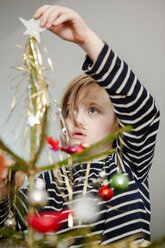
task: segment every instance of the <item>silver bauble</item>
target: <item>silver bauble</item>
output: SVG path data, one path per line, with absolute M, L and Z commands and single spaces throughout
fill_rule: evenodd
M 106 178 L 106 174 L 105 170 L 103 170 L 99 172 L 99 176 L 102 178 Z
M 80 219 L 85 223 L 89 223 L 95 221 L 98 217 L 98 209 L 97 200 L 93 195 L 89 194 L 86 196 L 84 196 L 78 195 L 73 204 L 73 209 L 74 215 L 78 220 Z
M 34 207 L 42 207 L 46 205 L 48 201 L 48 193 L 45 191 L 47 190 L 35 188 L 29 191 L 27 196 L 28 198 L 29 204 Z
M 15 229 L 16 225 L 16 221 L 14 217 L 8 217 L 5 222 L 4 224 L 6 228 L 13 229 Z

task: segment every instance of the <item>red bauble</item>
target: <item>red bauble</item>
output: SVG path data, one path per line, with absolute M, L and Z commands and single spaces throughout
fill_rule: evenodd
M 84 148 L 83 144 L 79 144 L 81 145 L 77 145 L 71 146 L 72 145 L 65 146 L 60 148 L 60 150 L 65 152 L 69 154 L 79 153 L 83 151 L 85 147 Z
M 100 189 L 99 188 L 98 195 L 102 200 L 107 201 L 111 199 L 113 195 L 113 192 L 111 188 L 109 187 L 107 186 L 109 185 L 103 185 Z
M 49 145 L 50 145 L 52 150 L 56 151 L 60 150 L 65 152 L 69 154 L 79 153 L 83 151 L 85 147 L 83 144 L 77 145 L 71 146 L 73 145 L 69 145 L 61 147 L 59 145 L 60 140 L 59 142 L 59 140 L 55 140 L 51 137 L 46 137 L 46 140 Z
M 65 209 L 65 211 L 61 211 L 57 212 L 56 211 L 48 212 L 44 212 L 40 214 L 35 214 L 37 213 L 31 214 L 30 213 L 27 217 L 27 221 L 30 226 L 35 230 L 41 233 L 54 232 L 58 231 L 61 227 L 61 221 L 67 219 L 70 212 L 70 210 L 66 211 Z

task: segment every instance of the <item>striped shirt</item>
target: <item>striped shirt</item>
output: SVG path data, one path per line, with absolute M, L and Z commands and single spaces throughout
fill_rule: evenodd
M 79 222 L 70 229 L 66 222 L 63 227 L 58 233 L 63 233 L 70 230 L 92 225 L 93 227 L 92 231 L 89 235 L 101 234 L 101 238 L 97 242 L 103 245 L 111 243 L 135 234 L 140 234 L 144 240 L 150 240 L 150 201 L 148 183 L 148 175 L 153 159 L 155 144 L 159 123 L 159 111 L 152 97 L 139 81 L 127 64 L 117 56 L 106 43 L 94 64 L 87 55 L 82 66 L 82 70 L 88 75 L 92 77 L 97 83 L 107 91 L 113 104 L 120 128 L 128 124 L 132 125 L 133 129 L 132 133 L 124 133 L 124 137 L 119 137 L 116 141 L 116 153 L 108 156 L 105 160 L 90 163 L 90 168 L 87 176 L 87 163 L 74 165 L 71 172 L 67 169 L 61 169 L 54 171 L 47 171 L 42 173 L 41 176 L 45 181 L 46 185 L 46 189 L 49 194 L 49 202 L 44 208 L 45 211 L 55 210 L 59 211 L 70 206 L 78 201 L 76 197 L 84 194 L 84 185 L 86 185 L 86 197 L 90 199 L 98 207 L 98 211 L 93 213 L 96 217 L 91 223 L 83 222 Z M 120 161 L 121 171 L 129 177 L 129 188 L 123 192 L 114 192 L 114 196 L 107 202 L 99 200 L 97 194 L 99 186 L 94 183 L 100 177 L 100 173 L 104 168 L 108 181 L 117 171 L 117 161 Z M 18 229 L 24 229 L 26 225 L 17 208 L 18 218 L 17 225 Z M 7 215 L 4 210 L 5 202 L 1 204 L 0 215 L 2 225 Z M 67 181 L 72 175 L 72 184 L 73 198 L 70 200 L 70 194 L 67 185 Z M 79 247 L 79 242 L 77 241 L 72 247 Z M 123 147 L 122 158 L 121 155 L 121 144 Z M 27 211 L 25 203 L 24 205 L 25 211 Z M 21 191 L 25 198 L 24 191 Z

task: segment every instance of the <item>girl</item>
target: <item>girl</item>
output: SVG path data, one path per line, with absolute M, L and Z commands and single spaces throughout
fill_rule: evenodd
M 72 145 L 83 143 L 90 145 L 100 140 L 119 127 L 129 124 L 133 126 L 133 132 L 129 133 L 125 133 L 124 138 L 119 137 L 115 144 L 116 144 L 117 153 L 104 157 L 90 163 L 90 168 L 87 175 L 87 164 L 73 166 L 73 196 L 72 205 L 76 200 L 76 195 L 84 193 L 84 180 L 88 180 L 86 195 L 90 197 L 91 194 L 97 196 L 98 188 L 94 183 L 94 179 L 99 179 L 101 171 L 104 171 L 109 181 L 117 171 L 117 161 L 120 161 L 122 172 L 129 177 L 129 188 L 125 191 L 121 193 L 115 193 L 111 200 L 107 202 L 98 202 L 97 197 L 91 199 L 99 206 L 99 211 L 93 214 L 98 216 L 92 220 L 93 230 L 91 235 L 100 234 L 101 238 L 96 242 L 103 245 L 111 243 L 132 235 L 137 234 L 141 235 L 137 242 L 150 240 L 150 205 L 148 183 L 148 174 L 152 163 L 156 138 L 159 122 L 159 111 L 153 99 L 145 88 L 141 85 L 139 81 L 127 64 L 117 56 L 115 52 L 94 33 L 74 10 L 59 6 L 44 5 L 35 12 L 34 19 L 40 19 L 40 26 L 45 27 L 61 38 L 79 45 L 87 54 L 82 67 L 84 73 L 73 80 L 66 90 L 63 98 L 61 104 L 63 116 L 65 120 L 69 135 L 70 141 Z M 59 211 L 69 205 L 70 201 L 64 201 L 64 194 L 66 199 L 69 194 L 64 182 L 61 187 L 58 183 L 60 180 L 65 181 L 64 173 L 60 170 L 56 175 L 51 170 L 41 174 L 46 183 L 46 188 L 49 193 L 49 204 L 43 209 L 48 210 L 55 210 Z M 79 223 L 78 227 L 73 225 L 72 229 L 84 227 L 85 223 Z M 65 226 L 59 233 L 67 232 L 69 227 Z M 18 227 L 23 228 L 22 222 L 18 217 Z M 123 153 L 122 158 L 119 151 L 123 145 Z M 78 236 L 74 245 L 80 244 Z M 113 144 L 110 144 L 102 149 L 111 148 Z M 63 195 L 60 194 L 59 188 L 63 191 Z

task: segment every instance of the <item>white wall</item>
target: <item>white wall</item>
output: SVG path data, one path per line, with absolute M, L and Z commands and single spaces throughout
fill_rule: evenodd
M 154 161 L 150 176 L 150 185 L 152 209 L 152 220 L 151 225 L 152 237 L 155 238 L 165 234 L 165 190 L 164 175 L 165 171 L 164 162 L 164 142 L 165 110 L 163 103 L 165 88 L 163 84 L 165 80 L 164 68 L 165 48 L 165 0 L 96 0 L 58 0 L 55 4 L 65 5 L 78 11 L 85 19 L 91 28 L 96 31 L 101 38 L 110 44 L 113 49 L 125 60 L 136 73 L 141 81 L 149 90 L 155 98 L 161 111 L 161 122 Z M 14 92 L 10 89 L 9 82 L 15 72 L 11 68 L 22 55 L 23 51 L 15 46 L 14 43 L 24 46 L 28 36 L 21 35 L 25 30 L 18 18 L 20 16 L 28 20 L 32 18 L 35 9 L 43 4 L 54 4 L 56 1 L 32 0 L 0 0 L 0 72 L 1 78 L 0 83 L 1 87 L 0 94 L 0 125 L 8 115 L 10 111 L 10 106 Z M 53 62 L 56 73 L 56 80 L 55 78 L 56 88 L 52 94 L 58 101 L 66 84 L 76 75 L 80 73 L 80 66 L 84 53 L 77 47 L 73 44 L 65 42 L 48 32 L 42 32 L 42 41 L 47 48 Z M 19 154 L 19 144 L 8 136 L 8 130 L 0 132 L 6 141 Z M 16 121 L 17 115 L 13 114 L 11 126 Z

